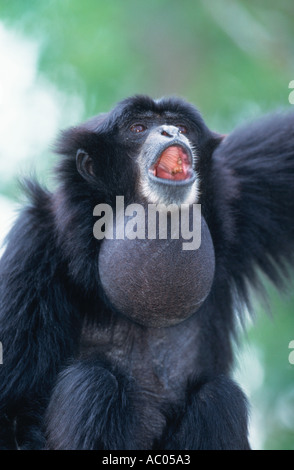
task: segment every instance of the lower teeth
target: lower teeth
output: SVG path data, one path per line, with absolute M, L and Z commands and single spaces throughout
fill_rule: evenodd
M 183 172 L 183 168 L 181 167 L 175 167 L 172 171 L 171 175 L 172 173 L 173 175 L 178 173 L 182 173 Z

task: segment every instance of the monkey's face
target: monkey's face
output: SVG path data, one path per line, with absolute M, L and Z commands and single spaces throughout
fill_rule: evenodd
M 200 169 L 201 163 L 210 159 L 211 147 L 215 146 L 217 141 L 216 137 L 207 127 L 196 109 L 182 100 L 166 99 L 155 101 L 145 97 L 135 97 L 121 103 L 108 114 L 93 118 L 82 126 L 84 139 L 82 147 L 77 154 L 77 164 L 79 173 L 90 183 L 93 188 L 106 188 L 107 196 L 111 196 L 114 202 L 117 195 L 127 196 L 129 202 L 138 202 L 143 198 L 146 203 L 183 204 L 192 204 L 198 202 L 200 185 L 202 177 Z
M 198 190 L 198 178 L 195 169 L 195 165 L 197 156 L 193 151 L 192 146 L 188 139 L 184 134 L 187 133 L 186 127 L 182 125 L 163 124 L 152 129 L 149 133 L 139 155 L 138 159 L 139 173 L 140 175 L 138 188 L 149 203 L 163 203 L 168 204 L 172 202 L 177 204 L 186 203 L 190 204 L 197 202 Z

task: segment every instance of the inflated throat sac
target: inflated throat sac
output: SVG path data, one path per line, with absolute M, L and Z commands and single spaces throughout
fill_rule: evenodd
M 114 239 L 104 239 L 101 243 L 98 264 L 101 283 L 105 293 L 111 304 L 116 310 L 139 324 L 151 327 L 165 327 L 174 325 L 188 318 L 196 312 L 204 302 L 210 291 L 213 280 L 215 267 L 215 258 L 213 244 L 208 227 L 203 217 L 201 217 L 201 243 L 198 249 L 183 249 L 183 243 L 187 242 L 180 232 L 177 240 L 168 235 L 166 239 L 148 239 L 147 222 L 146 224 L 146 239 L 116 239 L 114 234 Z M 117 232 L 121 233 L 122 227 L 115 227 Z M 170 227 L 170 219 L 168 219 L 168 230 Z

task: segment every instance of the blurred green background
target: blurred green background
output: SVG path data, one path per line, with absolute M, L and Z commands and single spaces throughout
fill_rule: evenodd
M 209 127 L 220 132 L 228 132 L 239 123 L 278 108 L 291 109 L 289 82 L 294 79 L 294 0 L 267 0 L 249 1 L 217 0 L 149 0 L 145 2 L 138 0 L 0 0 L 0 236 L 4 235 L 13 220 L 13 211 L 20 196 L 16 177 L 33 172 L 50 185 L 50 169 L 56 158 L 50 148 L 59 130 L 99 112 L 107 111 L 119 100 L 135 93 L 149 94 L 154 97 L 170 94 L 182 96 L 196 105 L 202 113 Z M 294 297 L 290 291 L 282 298 L 269 288 L 273 316 L 268 318 L 258 303 L 255 325 L 250 325 L 237 352 L 236 375 L 250 397 L 251 405 L 251 444 L 255 449 L 294 449 L 294 366 L 289 359 L 289 342 L 294 339 Z

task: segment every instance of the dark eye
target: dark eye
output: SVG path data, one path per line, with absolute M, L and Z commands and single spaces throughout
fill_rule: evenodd
M 177 125 L 178 128 L 180 133 L 182 134 L 186 134 L 188 132 L 187 128 L 183 125 Z
M 146 127 L 142 124 L 133 124 L 130 129 L 132 133 L 138 133 L 142 132 L 146 130 Z

